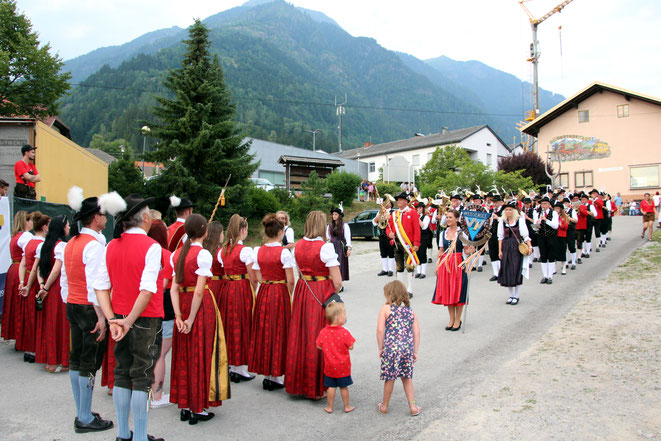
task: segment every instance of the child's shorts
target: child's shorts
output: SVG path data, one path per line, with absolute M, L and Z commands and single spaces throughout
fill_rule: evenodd
M 345 377 L 339 378 L 334 378 L 324 375 L 324 386 L 332 388 L 341 387 L 347 387 L 353 384 L 353 381 L 350 375 Z

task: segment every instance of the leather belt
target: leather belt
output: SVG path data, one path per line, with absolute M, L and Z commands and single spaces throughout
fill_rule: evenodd
M 226 280 L 235 281 L 242 280 L 247 278 L 247 275 L 245 274 L 237 274 L 233 275 L 226 275 L 222 277 Z
M 322 276 L 306 275 L 304 274 L 303 276 L 304 280 L 309 281 L 320 281 L 329 280 L 330 278 L 330 276 Z
M 188 287 L 183 287 L 181 288 L 182 292 L 188 293 L 195 292 L 196 287 L 195 286 L 192 286 Z M 209 289 L 208 285 L 206 285 L 205 284 L 204 289 L 207 290 Z
M 286 280 L 262 280 L 261 284 L 267 285 L 274 284 L 285 284 L 286 282 Z

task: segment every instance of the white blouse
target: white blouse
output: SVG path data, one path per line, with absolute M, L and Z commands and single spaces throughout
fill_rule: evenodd
M 285 269 L 293 267 L 293 257 L 290 251 L 284 248 L 283 249 L 280 258 L 281 263 Z M 255 247 L 253 254 L 253 264 L 252 269 L 256 270 L 260 270 L 257 257 L 258 253 L 259 247 Z M 281 242 L 274 242 L 263 245 L 269 247 L 282 246 Z
M 25 247 L 29 241 L 33 239 L 33 234 L 29 232 L 23 232 L 17 241 L 17 245 L 24 251 L 25 251 Z
M 249 247 L 243 247 L 240 252 L 239 258 L 241 262 L 243 262 L 246 266 L 251 264 L 254 262 L 253 249 Z M 220 264 L 224 266 L 221 255 L 221 252 L 217 252 L 217 259 Z M 238 244 L 243 244 L 243 241 L 238 241 Z
M 347 247 L 351 247 L 351 233 L 349 225 L 347 223 L 343 223 L 343 233 L 345 242 L 347 246 Z M 327 225 L 326 235 L 330 240 L 330 225 Z
M 335 251 L 334 247 L 332 243 L 324 243 L 320 251 L 320 259 L 325 265 L 327 267 L 339 266 L 338 256 Z M 303 237 L 304 240 L 309 241 L 323 241 L 323 239 L 319 236 L 313 239 L 310 239 L 306 237 Z
M 514 235 L 523 242 L 530 240 L 529 236 L 529 232 L 526 224 L 524 216 L 519 216 L 518 221 L 517 219 L 519 230 L 519 234 Z M 497 233 L 498 240 L 505 240 L 505 219 L 506 218 L 502 217 L 498 224 L 498 228 Z
M 211 270 L 213 258 L 210 252 L 206 249 L 202 249 L 198 254 L 197 259 L 197 264 L 198 268 L 195 272 L 198 276 L 213 277 Z M 176 275 L 175 266 L 173 261 L 174 253 L 172 253 L 170 257 L 170 263 L 173 269 L 173 277 L 177 276 Z M 202 243 L 192 243 L 191 247 L 195 246 L 202 247 Z

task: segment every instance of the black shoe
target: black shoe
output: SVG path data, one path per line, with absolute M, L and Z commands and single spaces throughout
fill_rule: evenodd
M 540 284 L 546 284 L 548 279 L 545 277 L 543 277 L 540 282 Z
M 553 283 L 552 278 L 548 278 L 546 283 L 550 285 L 551 284 Z
M 214 417 L 216 415 L 212 412 L 208 412 L 207 415 L 192 413 L 191 414 L 189 422 L 188 420 L 189 425 L 194 425 L 201 421 L 204 422 L 204 421 L 208 421 Z
M 270 391 L 274 390 L 271 387 L 271 381 L 267 379 L 264 379 L 262 383 L 264 391 L 265 390 Z
M 122 438 L 118 436 L 115 439 L 115 441 L 132 441 L 133 437 L 133 433 L 131 430 L 131 436 L 128 438 Z
M 514 299 L 515 298 L 511 297 L 506 301 L 506 304 L 511 304 Z
M 482 266 L 485 266 L 487 263 L 488 262 L 484 261 L 482 262 Z
M 420 273 L 416 273 L 414 277 L 415 278 L 420 278 L 421 274 Z
M 536 258 L 533 258 L 533 262 L 535 263 L 538 262 L 538 258 L 534 257 Z
M 488 280 L 490 281 L 494 281 L 498 280 L 498 277 L 497 276 L 493 276 Z
M 413 293 L 407 293 L 409 294 L 409 298 L 413 298 Z
M 428 258 L 427 263 L 429 264 L 433 263 L 431 258 Z
M 461 328 L 462 322 L 460 319 L 460 323 L 459 327 L 452 327 L 451 330 L 452 331 L 454 332 L 459 330 Z
M 571 265 L 571 270 L 576 270 L 576 265 L 574 264 Z
M 184 422 L 189 420 L 191 415 L 191 411 L 190 410 L 182 409 L 180 412 L 180 421 Z M 233 373 L 230 373 L 230 377 L 231 375 Z
M 343 285 L 339 291 L 339 293 L 342 293 L 344 291 L 344 287 Z
M 422 279 L 426 278 L 426 275 L 424 274 L 420 274 L 419 278 Z
M 234 372 L 235 378 L 238 380 L 234 382 L 250 381 L 254 379 L 255 377 L 255 375 L 251 375 L 245 376 Z
M 517 298 L 513 298 L 511 303 L 509 304 L 513 305 L 517 305 L 519 303 L 519 299 Z
M 267 380 L 269 381 L 271 386 L 271 390 L 277 390 L 282 389 L 285 387 L 284 384 L 279 383 L 271 380 Z
M 381 271 L 376 275 L 379 276 L 384 276 L 388 275 L 388 272 L 383 270 Z
M 478 272 L 482 272 L 483 270 L 484 269 L 480 266 L 478 266 L 477 270 Z
M 533 267 L 532 262 L 530 265 L 529 263 L 529 268 L 532 268 Z
M 388 277 L 392 277 L 393 276 L 393 272 L 391 271 L 388 272 Z
M 113 428 L 113 422 L 111 421 L 104 420 L 98 416 L 93 416 L 93 421 L 87 424 L 81 423 L 76 417 L 74 425 L 74 429 L 76 433 L 83 433 L 103 431 Z
M 596 249 L 596 252 L 600 252 L 600 250 L 598 246 Z
M 162 438 L 157 438 L 152 435 L 149 435 L 148 433 L 147 437 L 148 441 L 164 441 L 164 439 Z M 131 430 L 131 437 L 127 438 L 124 438 L 116 437 L 115 441 L 132 441 L 133 437 L 133 433 Z
M 612 239 L 609 237 L 605 240 L 609 241 Z
M 452 326 L 446 326 L 445 329 L 446 331 L 450 331 L 452 330 Z
M 577 262 L 578 264 L 582 264 L 582 262 L 581 258 L 578 258 Z
M 35 355 L 26 353 L 24 355 L 24 362 L 33 363 L 35 363 Z
M 155 436 L 151 435 L 148 434 L 147 437 L 148 437 L 148 441 L 164 441 L 164 438 L 156 438 Z
M 584 255 L 584 258 L 590 258 L 590 256 L 591 255 L 588 254 Z

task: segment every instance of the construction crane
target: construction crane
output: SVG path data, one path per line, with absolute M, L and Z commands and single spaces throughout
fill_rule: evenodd
M 519 0 L 520 5 L 528 16 L 531 24 L 533 40 L 530 46 L 530 58 L 526 59 L 533 64 L 533 110 L 525 113 L 525 121 L 533 121 L 540 113 L 538 83 L 538 68 L 539 58 L 541 54 L 539 48 L 539 42 L 537 38 L 537 29 L 539 25 L 555 14 L 561 12 L 561 10 L 574 0 L 565 0 L 541 17 L 536 19 L 526 6 L 523 4 L 531 0 Z

